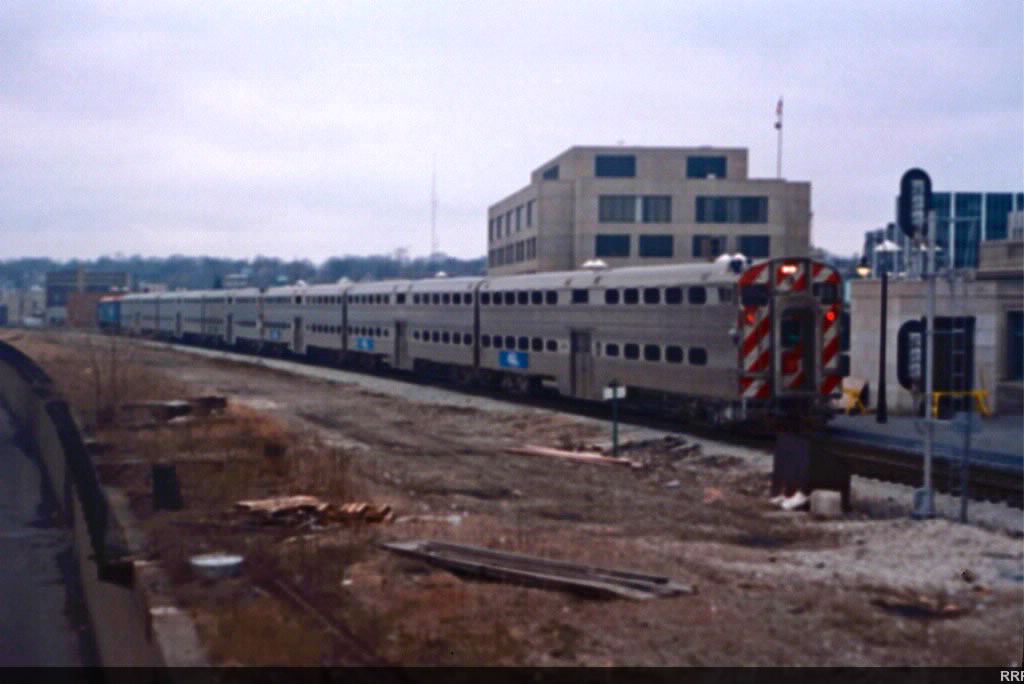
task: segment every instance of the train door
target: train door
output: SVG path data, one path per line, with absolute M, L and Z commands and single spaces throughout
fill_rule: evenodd
M 300 354 L 304 353 L 303 325 L 303 321 L 302 317 L 294 317 L 293 324 L 293 353 Z
M 408 355 L 407 326 L 407 322 L 403 321 L 396 321 L 395 328 L 394 362 L 393 367 L 397 369 L 401 369 L 407 361 Z
M 229 313 L 225 318 L 225 341 L 227 345 L 234 345 L 233 326 L 233 315 Z
M 816 327 L 816 311 L 814 305 L 783 308 L 779 320 L 776 366 L 778 376 L 776 384 L 780 394 L 792 392 L 816 392 L 816 378 L 817 374 L 816 355 L 817 340 Z
M 587 331 L 571 331 L 570 336 L 571 352 L 570 373 L 572 393 L 574 397 L 589 399 L 591 395 L 591 385 L 593 373 L 593 365 L 591 345 L 591 333 Z

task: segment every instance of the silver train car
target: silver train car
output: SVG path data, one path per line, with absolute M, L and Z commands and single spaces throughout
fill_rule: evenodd
M 808 258 L 779 258 L 751 264 L 722 257 L 714 263 L 690 264 L 487 277 L 470 277 L 286 286 L 274 288 L 128 295 L 120 298 L 120 332 L 301 357 L 374 369 L 387 368 L 464 383 L 479 383 L 522 394 L 546 390 L 586 401 L 599 401 L 610 384 L 626 387 L 627 402 L 656 404 L 688 419 L 717 424 L 776 418 L 827 418 L 840 384 L 839 324 L 841 283 L 836 269 Z

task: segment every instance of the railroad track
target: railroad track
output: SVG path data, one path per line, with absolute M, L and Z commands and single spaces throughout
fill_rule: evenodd
M 923 479 L 922 455 L 918 449 L 871 443 L 826 432 L 818 437 L 827 440 L 826 450 L 844 463 L 851 474 L 883 481 L 919 487 Z M 463 387 L 393 371 L 375 372 L 356 368 L 327 366 L 338 370 L 376 378 L 383 377 L 397 381 L 462 393 L 537 408 L 568 413 L 594 419 L 608 420 L 609 408 L 601 404 L 581 402 L 556 395 L 514 396 L 499 391 L 476 387 Z M 1024 472 L 1020 468 L 1002 467 L 987 462 L 973 461 L 969 465 L 968 490 L 971 500 L 1002 502 L 1017 508 L 1024 508 Z M 770 454 L 774 445 L 774 435 L 752 435 L 710 426 L 684 425 L 686 432 L 698 436 L 748 448 L 759 448 Z M 941 455 L 933 460 L 933 488 L 938 492 L 959 495 L 960 481 L 960 458 L 949 459 Z M 621 418 L 641 427 L 678 433 L 681 427 L 677 419 L 629 409 L 628 405 L 621 408 Z M 186 344 L 160 342 L 155 345 L 182 350 L 206 349 Z M 324 366 L 303 358 L 279 358 L 279 360 L 306 366 Z M 238 361 L 264 358 L 253 354 L 232 352 Z
M 920 488 L 923 481 L 923 457 L 920 451 L 915 452 L 899 448 L 840 437 L 829 439 L 826 447 L 827 453 L 843 462 L 851 474 Z M 973 460 L 968 465 L 968 495 L 971 500 L 1001 502 L 1016 508 L 1024 508 L 1024 474 L 1021 470 Z M 935 491 L 960 496 L 960 458 L 949 459 L 944 454 L 932 459 L 932 486 Z

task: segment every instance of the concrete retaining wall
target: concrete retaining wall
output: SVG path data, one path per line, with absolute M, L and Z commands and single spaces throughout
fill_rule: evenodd
M 17 426 L 22 446 L 40 456 L 48 482 L 73 533 L 74 550 L 100 661 L 104 666 L 179 666 L 208 664 L 190 617 L 176 607 L 170 597 L 169 582 L 156 564 L 143 559 L 144 542 L 132 519 L 126 499 L 115 490 L 102 487 L 67 403 L 57 395 L 49 378 L 31 359 L 9 344 L 0 341 L 0 401 L 9 410 Z

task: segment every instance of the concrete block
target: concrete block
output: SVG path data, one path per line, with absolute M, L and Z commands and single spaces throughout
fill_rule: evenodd
M 816 490 L 811 493 L 810 500 L 810 511 L 812 516 L 819 519 L 837 519 L 843 517 L 842 498 L 840 492 L 831 490 Z

